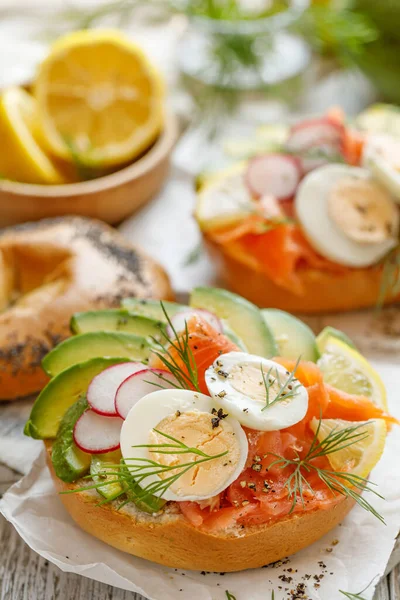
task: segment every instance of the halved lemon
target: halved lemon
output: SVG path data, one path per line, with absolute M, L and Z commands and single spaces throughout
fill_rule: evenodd
M 46 184 L 56 184 L 65 182 L 63 176 L 43 150 L 38 142 L 37 129 L 37 116 L 36 103 L 33 97 L 20 87 L 10 87 L 0 95 L 0 137 L 2 148 L 0 155 L 0 174 L 1 178 L 27 183 Z
M 337 432 L 349 427 L 360 426 L 354 433 L 354 435 L 361 434 L 359 438 L 345 448 L 327 455 L 328 459 L 334 471 L 349 472 L 363 478 L 366 478 L 378 462 L 384 450 L 387 430 L 386 424 L 383 419 L 376 419 L 363 423 L 351 422 L 338 419 L 322 419 L 318 435 L 318 440 L 321 441 L 327 437 L 334 429 Z M 314 418 L 310 424 L 311 429 L 316 433 L 319 421 Z
M 318 348 L 322 355 L 319 359 L 317 364 L 323 373 L 325 382 L 339 389 L 351 394 L 362 395 L 367 397 L 375 404 L 386 411 L 388 411 L 385 387 L 379 375 L 364 357 L 359 352 L 336 337 L 332 336 L 328 336 Z
M 48 57 L 39 68 L 34 88 L 38 106 L 42 135 L 50 150 L 56 155 L 67 160 L 71 160 L 71 149 L 84 163 L 94 166 L 110 166 L 126 162 L 136 157 L 149 147 L 161 130 L 163 123 L 164 86 L 160 75 L 139 47 L 118 31 L 91 30 L 70 33 L 58 40 L 53 46 Z

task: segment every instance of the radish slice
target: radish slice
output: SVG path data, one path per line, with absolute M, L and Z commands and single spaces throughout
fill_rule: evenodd
M 296 191 L 302 175 L 299 161 L 294 157 L 282 154 L 267 154 L 269 155 L 259 156 L 254 158 L 249 162 L 245 176 L 246 182 L 252 194 L 258 197 L 266 195 L 271 195 L 275 197 L 279 200 L 283 200 L 292 197 Z
M 142 363 L 134 362 L 128 362 L 111 366 L 100 373 L 92 380 L 88 388 L 87 395 L 87 400 L 92 410 L 97 413 L 104 416 L 118 416 L 115 407 L 115 396 L 118 389 L 122 382 L 131 375 L 146 368 Z
M 332 160 L 335 155 L 341 154 L 344 134 L 344 129 L 343 125 L 334 122 L 327 118 L 322 118 L 304 121 L 292 127 L 286 145 L 287 148 L 292 152 L 300 154 L 310 154 L 310 156 L 300 157 L 302 168 L 305 173 L 324 165 Z M 319 152 L 323 156 L 312 156 L 313 153 L 318 154 Z
M 185 325 L 188 320 L 193 316 L 197 315 L 209 323 L 217 332 L 222 333 L 223 331 L 223 327 L 222 323 L 218 317 L 213 313 L 207 310 L 203 309 L 192 309 L 188 308 L 190 309 L 185 309 L 178 312 L 171 318 L 171 322 L 176 332 L 178 333 L 185 330 Z M 167 333 L 170 338 L 174 338 L 175 336 L 171 326 L 169 324 L 167 327 Z
M 118 417 L 107 417 L 100 415 L 89 409 L 83 413 L 76 423 L 74 428 L 73 435 L 75 444 L 84 452 L 92 454 L 106 453 L 116 450 L 120 447 L 120 434 L 123 421 Z
M 122 419 L 126 418 L 130 410 L 141 398 L 150 393 L 158 390 L 161 388 L 170 389 L 176 387 L 177 381 L 173 375 L 167 371 L 155 369 L 145 369 L 130 376 L 121 384 L 117 391 L 115 398 L 115 408 L 117 412 Z
M 290 131 L 286 145 L 288 149 L 293 152 L 302 152 L 310 148 L 317 146 L 333 146 L 339 148 L 342 144 L 344 129 L 342 125 L 331 121 L 327 118 L 322 118 L 304 121 L 293 126 Z

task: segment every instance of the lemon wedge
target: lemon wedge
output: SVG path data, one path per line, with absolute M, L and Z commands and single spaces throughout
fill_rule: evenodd
M 361 434 L 359 438 L 355 439 L 353 444 L 350 439 L 347 447 L 327 455 L 327 457 L 333 469 L 340 472 L 348 472 L 363 478 L 366 478 L 378 462 L 384 450 L 387 430 L 386 424 L 383 419 L 376 419 L 368 421 L 364 423 L 351 422 L 338 419 L 322 419 L 318 434 L 318 440 L 322 442 L 332 431 L 339 432 L 347 427 L 360 426 L 354 433 L 354 435 Z M 315 418 L 310 422 L 310 426 L 315 434 L 317 431 L 319 421 Z
M 255 208 L 254 202 L 244 180 L 245 163 L 241 162 L 229 168 L 216 173 L 208 174 L 202 179 L 196 202 L 195 216 L 201 228 L 205 230 L 233 225 L 242 220 L 254 212 Z
M 34 88 L 38 106 L 42 135 L 52 153 L 71 162 L 71 151 L 79 155 L 81 161 L 92 166 L 110 166 L 124 163 L 138 156 L 151 145 L 162 128 L 164 116 L 163 112 L 164 86 L 161 76 L 145 56 L 141 49 L 119 31 L 92 30 L 74 32 L 60 38 L 52 47 L 49 55 L 39 68 Z
M 355 120 L 355 126 L 363 131 L 363 132 L 376 134 L 385 133 L 396 137 L 400 137 L 400 111 L 398 106 L 388 104 L 378 103 L 369 107 L 358 115 Z
M 351 394 L 362 395 L 367 397 L 376 405 L 386 411 L 388 410 L 385 386 L 377 372 L 359 352 L 334 336 L 327 336 L 318 346 L 321 356 L 317 363 L 323 373 L 325 382 L 339 389 Z
M 1 178 L 27 183 L 46 184 L 54 184 L 63 183 L 64 179 L 61 173 L 42 149 L 38 141 L 37 130 L 37 113 L 35 99 L 20 87 L 10 87 L 0 95 L 0 137 L 2 145 L 2 151 L 0 155 L 0 174 Z

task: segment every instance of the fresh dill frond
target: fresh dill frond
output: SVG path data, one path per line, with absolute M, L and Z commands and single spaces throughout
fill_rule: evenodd
M 266 405 L 260 410 L 264 411 L 279 402 L 285 401 L 295 396 L 301 384 L 299 383 L 295 384 L 295 374 L 301 358 L 299 357 L 293 370 L 288 375 L 286 382 L 282 383 L 278 369 L 275 367 L 271 367 L 266 375 L 265 374 L 261 363 L 261 372 L 266 394 Z M 270 399 L 270 388 L 276 383 L 278 383 L 279 389 L 274 399 Z M 275 375 L 271 374 L 274 369 L 275 371 Z
M 279 467 L 283 469 L 292 468 L 292 472 L 284 483 L 288 491 L 288 497 L 293 500 L 290 512 L 293 512 L 298 501 L 305 505 L 304 496 L 306 489 L 313 494 L 313 490 L 305 475 L 314 472 L 319 478 L 331 491 L 334 495 L 339 494 L 351 498 L 365 510 L 370 513 L 383 523 L 385 523 L 384 519 L 375 509 L 361 494 L 365 492 L 370 492 L 380 498 L 384 498 L 372 487 L 374 483 L 369 483 L 368 480 L 352 473 L 335 471 L 318 467 L 314 460 L 345 449 L 365 439 L 370 434 L 361 430 L 366 423 L 358 424 L 341 429 L 333 428 L 323 440 L 319 441 L 318 437 L 321 425 L 321 418 L 309 449 L 303 459 L 297 451 L 294 460 L 275 455 L 277 459 L 270 465 Z
M 320 54 L 336 58 L 340 64 L 347 66 L 353 62 L 354 58 L 363 54 L 365 46 L 379 38 L 379 32 L 372 20 L 368 18 L 366 13 L 359 12 L 346 7 L 339 9 L 335 6 L 314 5 L 304 12 L 295 27 L 301 34 L 305 36 L 313 48 Z
M 77 148 L 76 144 L 73 139 L 68 136 L 63 136 L 63 140 L 68 149 L 71 159 L 72 163 L 73 163 L 78 177 L 81 181 L 85 181 L 97 178 L 102 174 L 91 166 L 83 153 Z
M 133 445 L 132 448 L 148 448 L 150 453 L 155 453 L 167 455 L 179 455 L 190 454 L 200 456 L 197 460 L 171 465 L 166 465 L 151 459 L 135 457 L 124 459 L 118 464 L 105 468 L 97 474 L 100 480 L 90 485 L 84 486 L 71 490 L 60 492 L 62 494 L 78 493 L 94 489 L 98 490 L 113 483 L 123 483 L 133 478 L 135 483 L 139 485 L 141 490 L 137 495 L 137 501 L 146 501 L 146 499 L 155 495 L 159 498 L 181 477 L 187 472 L 203 463 L 220 458 L 228 454 L 228 450 L 215 455 L 210 455 L 197 448 L 188 446 L 172 436 L 153 428 L 154 432 L 170 441 L 164 444 L 151 444 Z M 158 474 L 160 479 L 143 486 L 142 484 L 148 478 Z M 99 504 L 108 504 L 112 499 L 105 499 Z M 173 472 L 170 476 L 164 478 L 160 476 Z
M 361 595 L 369 588 L 376 577 L 376 575 L 365 588 L 359 592 L 354 594 L 352 593 L 341 590 L 338 591 L 344 596 L 350 600 L 367 600 Z
M 400 294 L 400 243 L 384 258 L 383 263 L 381 282 L 377 306 L 378 310 L 382 308 L 385 301 L 390 298 Z
M 339 590 L 340 593 L 344 596 L 350 600 L 366 600 L 365 597 L 364 597 L 359 594 L 363 593 L 361 592 L 357 594 L 353 594 L 349 592 L 346 592 L 342 590 Z
M 257 227 L 256 234 L 261 234 L 275 229 L 282 226 L 291 224 L 295 224 L 295 220 L 291 218 L 287 217 L 281 217 L 283 218 L 274 219 L 267 222 L 260 223 Z
M 232 593 L 227 590 L 225 590 L 225 595 L 226 593 L 227 600 L 236 600 L 236 598 Z
M 182 264 L 183 267 L 188 267 L 198 262 L 201 257 L 203 253 L 203 245 L 201 241 L 193 247 L 187 254 Z
M 228 454 L 228 450 L 215 455 L 210 455 L 197 448 L 189 446 L 170 435 L 153 428 L 154 432 L 169 440 L 173 443 L 133 445 L 132 448 L 148 448 L 149 452 L 168 455 L 176 455 L 193 454 L 199 456 L 199 460 L 170 465 L 165 465 L 152 459 L 138 458 L 133 458 L 125 459 L 124 462 L 136 482 L 140 485 L 150 476 L 167 474 L 173 471 L 174 473 L 168 477 L 150 483 L 142 487 L 143 493 L 140 499 L 142 499 L 149 495 L 156 495 L 161 498 L 163 495 L 180 477 L 193 468 L 203 463 L 220 458 Z
M 164 340 L 158 341 L 153 336 L 152 341 L 154 345 L 154 353 L 161 361 L 166 368 L 175 378 L 177 382 L 176 387 L 183 389 L 187 389 L 191 386 L 195 391 L 200 392 L 198 373 L 197 366 L 189 342 L 190 336 L 186 321 L 184 331 L 179 335 L 174 326 L 168 314 L 162 301 L 161 302 L 161 307 L 168 325 L 173 333 L 171 337 L 166 330 L 162 330 L 161 333 Z M 174 351 L 180 360 L 184 367 L 178 362 L 174 355 Z

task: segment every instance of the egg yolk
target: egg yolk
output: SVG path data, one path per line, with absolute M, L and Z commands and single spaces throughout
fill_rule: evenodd
M 177 411 L 174 415 L 170 415 L 159 422 L 154 429 L 167 434 L 184 443 L 188 447 L 200 450 L 210 456 L 214 456 L 227 452 L 223 456 L 199 463 L 180 476 L 169 488 L 176 494 L 183 497 L 197 495 L 203 497 L 211 497 L 218 490 L 224 487 L 225 482 L 231 477 L 239 462 L 241 453 L 238 439 L 230 423 L 223 418 L 219 419 L 214 415 L 207 412 L 193 411 L 181 412 Z M 150 457 L 163 465 L 172 466 L 201 461 L 204 457 L 195 453 L 175 454 L 164 454 L 152 452 Z M 149 444 L 167 444 L 169 440 L 152 429 L 149 435 Z M 179 468 L 160 474 L 163 479 L 182 472 Z
M 388 193 L 373 181 L 351 177 L 347 177 L 338 181 L 332 188 L 328 202 L 329 215 L 343 233 L 350 239 L 356 242 L 369 244 L 380 243 L 392 237 L 397 229 L 397 210 Z

